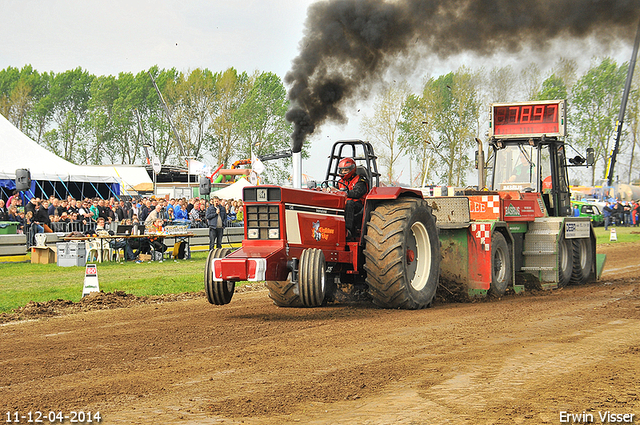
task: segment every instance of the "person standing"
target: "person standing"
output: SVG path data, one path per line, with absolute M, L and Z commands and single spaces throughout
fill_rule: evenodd
M 222 248 L 222 238 L 224 230 L 224 225 L 226 218 L 226 209 L 222 206 L 218 197 L 214 197 L 212 203 L 207 210 L 206 215 L 209 229 L 210 245 L 209 244 L 210 250 L 217 248 Z
M 612 219 L 613 215 L 613 210 L 609 201 L 608 200 L 603 208 L 604 221 L 604 225 L 605 231 L 607 231 Z M 612 224 L 615 225 L 615 222 Z
M 8 221 L 8 219 L 9 213 L 8 208 L 5 207 L 5 201 L 1 199 L 0 200 L 0 221 Z

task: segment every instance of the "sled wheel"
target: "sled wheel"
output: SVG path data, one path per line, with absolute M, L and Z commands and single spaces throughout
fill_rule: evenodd
M 326 274 L 325 259 L 323 251 L 319 249 L 311 248 L 303 251 L 299 263 L 299 294 L 302 305 L 309 307 L 313 307 L 322 305 L 324 301 L 326 290 Z
M 573 271 L 573 246 L 572 241 L 566 239 L 563 232 L 558 241 L 558 279 L 557 288 L 565 288 L 570 281 Z
M 583 238 L 573 240 L 573 272 L 570 280 L 571 284 L 580 285 L 586 283 L 591 274 L 593 253 L 593 247 L 589 238 Z
M 503 296 L 510 285 L 512 279 L 511 258 L 508 245 L 504 236 L 500 232 L 495 232 L 492 237 L 491 250 L 491 264 L 492 276 L 489 293 L 495 297 L 499 297 Z
M 419 309 L 429 306 L 435 294 L 438 285 L 440 252 L 438 234 L 431 209 L 423 199 L 400 199 L 378 205 L 371 213 L 371 218 L 367 225 L 364 254 L 365 258 L 364 268 L 367 273 L 366 279 L 374 303 L 385 308 Z
M 228 304 L 231 300 L 235 289 L 235 282 L 231 281 L 213 281 L 213 275 L 214 271 L 212 261 L 217 258 L 225 258 L 231 251 L 227 248 L 217 248 L 210 251 L 205 266 L 205 292 L 208 300 L 211 304 L 220 305 Z

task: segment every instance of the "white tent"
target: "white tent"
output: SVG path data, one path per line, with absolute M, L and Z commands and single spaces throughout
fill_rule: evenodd
M 95 173 L 102 174 L 108 173 L 121 181 L 121 195 L 134 195 L 138 192 L 149 192 L 153 191 L 153 182 L 144 166 L 134 165 L 101 165 L 99 166 L 84 166 L 88 169 L 93 169 Z
M 222 199 L 242 199 L 242 190 L 245 186 L 249 186 L 252 184 L 244 178 L 240 179 L 229 186 L 219 190 L 211 192 L 211 197 L 216 196 Z
M 59 157 L 38 144 L 19 130 L 4 117 L 0 113 L 0 179 L 15 180 L 15 169 L 29 169 L 33 180 L 41 180 L 69 182 L 119 183 L 119 179 L 109 172 L 103 172 L 91 167 L 75 165 Z

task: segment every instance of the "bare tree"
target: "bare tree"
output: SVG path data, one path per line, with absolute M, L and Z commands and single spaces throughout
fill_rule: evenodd
M 465 176 L 471 165 L 469 154 L 479 130 L 479 76 L 465 67 L 436 79 L 431 78 L 426 82 L 421 98 L 410 97 L 404 112 L 403 137 L 411 141 L 410 148 L 414 155 L 423 149 L 425 154 L 416 157 L 423 159 L 418 162 L 424 165 L 423 173 L 433 172 L 448 185 L 460 186 L 465 184 Z M 417 111 L 409 111 L 413 107 Z M 424 128 L 420 129 L 421 124 Z
M 406 82 L 392 84 L 376 97 L 373 116 L 369 117 L 365 115 L 360 126 L 367 137 L 377 149 L 378 155 L 381 160 L 381 167 L 386 168 L 387 181 L 391 183 L 395 182 L 398 176 L 396 176 L 395 166 L 400 157 L 404 155 L 404 148 L 403 141 L 399 137 L 403 106 L 410 93 L 408 85 Z
M 534 63 L 531 63 L 521 71 L 521 76 L 523 91 L 524 99 L 520 99 L 526 101 L 536 99 L 540 90 L 541 82 L 541 77 L 542 73 L 538 65 Z
M 511 66 L 507 66 L 505 67 L 495 67 L 489 72 L 488 79 L 488 94 L 490 103 L 499 102 L 507 102 L 514 101 L 517 96 L 517 77 L 515 72 Z

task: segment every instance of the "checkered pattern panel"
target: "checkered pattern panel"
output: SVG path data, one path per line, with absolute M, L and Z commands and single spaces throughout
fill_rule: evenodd
M 500 200 L 499 195 L 485 195 L 487 196 L 482 196 L 482 202 L 487 204 L 487 211 L 492 212 L 495 214 L 499 214 L 500 212 Z
M 471 225 L 471 230 L 474 237 L 475 238 L 480 240 L 480 244 L 484 247 L 485 251 L 488 251 L 490 246 L 488 241 L 490 241 L 491 231 L 491 224 L 475 224 L 475 223 Z

